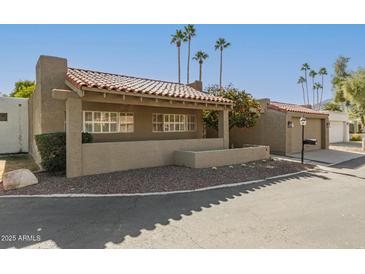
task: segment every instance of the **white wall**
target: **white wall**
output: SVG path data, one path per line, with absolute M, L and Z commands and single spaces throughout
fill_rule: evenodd
M 28 152 L 28 99 L 8 97 L 0 97 L 0 113 L 7 113 L 7 121 L 0 121 L 0 154 L 5 153 L 11 153 Z

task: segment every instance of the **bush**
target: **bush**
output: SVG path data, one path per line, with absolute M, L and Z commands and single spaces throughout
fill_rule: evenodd
M 351 139 L 351 141 L 362 141 L 362 139 L 361 135 L 357 134 L 352 134 Z
M 56 132 L 52 133 L 40 134 L 35 136 L 36 143 L 41 156 L 41 164 L 44 169 L 51 172 L 62 171 L 66 169 L 66 132 Z M 92 143 L 92 135 L 89 133 L 82 133 L 82 143 Z

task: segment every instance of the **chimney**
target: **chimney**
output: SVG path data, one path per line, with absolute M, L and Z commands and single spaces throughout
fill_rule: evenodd
M 192 83 L 186 84 L 189 86 L 199 91 L 203 91 L 203 83 L 200 81 L 197 80 Z

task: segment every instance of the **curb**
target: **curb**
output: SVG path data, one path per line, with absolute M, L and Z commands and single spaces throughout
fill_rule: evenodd
M 280 178 L 288 177 L 299 174 L 306 173 L 314 170 L 315 168 L 302 171 L 275 176 L 262 179 L 248 181 L 229 184 L 225 184 L 207 187 L 190 190 L 183 190 L 164 192 L 157 192 L 135 193 L 124 193 L 117 194 L 119 193 L 111 194 L 89 194 L 85 193 L 85 194 L 80 193 L 74 194 L 50 194 L 28 195 L 4 195 L 0 196 L 0 199 L 5 198 L 71 198 L 94 197 L 122 197 L 145 196 L 153 196 L 164 195 L 179 194 L 199 192 L 217 189 L 233 187 L 237 187 L 237 186 L 253 184 Z

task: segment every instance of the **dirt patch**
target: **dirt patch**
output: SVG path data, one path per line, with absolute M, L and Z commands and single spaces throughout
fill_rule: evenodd
M 0 182 L 1 182 L 3 174 L 10 171 L 18 169 L 25 168 L 30 170 L 34 172 L 38 170 L 38 167 L 33 160 L 28 154 L 13 154 L 11 155 L 4 155 L 0 156 Z
M 262 161 L 251 162 L 244 165 L 238 165 L 213 168 L 195 169 L 177 166 L 167 166 L 161 167 L 140 169 L 96 175 L 68 179 L 62 174 L 51 174 L 43 172 L 35 174 L 39 180 L 39 184 L 16 190 L 4 191 L 0 185 L 0 195 L 33 194 L 54 194 L 77 193 L 102 194 L 128 193 L 158 192 L 184 190 L 191 190 L 205 187 L 260 179 L 290 173 L 306 170 L 313 167 L 312 165 L 301 165 L 300 163 L 281 160 L 266 160 Z

